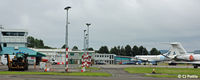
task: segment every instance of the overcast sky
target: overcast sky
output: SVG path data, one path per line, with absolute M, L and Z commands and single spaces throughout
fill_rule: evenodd
M 158 44 L 161 42 L 181 42 L 186 49 L 186 50 L 191 51 L 198 49 L 200 49 L 200 0 L 0 0 L 0 23 L 7 29 L 26 29 L 29 31 L 29 35 L 44 40 L 45 44 L 49 46 L 56 47 L 60 47 L 64 44 L 65 36 L 66 10 L 65 12 L 64 7 L 69 6 L 73 7 L 69 11 L 69 45 L 71 49 L 75 45 L 82 49 L 83 43 L 83 31 L 86 27 L 85 23 L 89 22 L 92 24 L 90 30 L 90 46 L 98 50 L 100 46 L 105 45 L 109 46 L 109 48 L 118 45 L 123 45 L 130 44 L 131 46 L 136 45 L 142 45 L 148 49 L 155 47 L 159 49 L 169 49 L 170 46 L 165 44 Z

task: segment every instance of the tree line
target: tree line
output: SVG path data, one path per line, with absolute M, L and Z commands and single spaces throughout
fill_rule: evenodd
M 53 47 L 46 46 L 44 45 L 43 40 L 35 38 L 31 36 L 28 36 L 27 39 L 27 47 L 34 48 L 40 48 L 51 49 Z
M 104 54 L 114 54 L 124 56 L 128 56 L 143 55 L 157 55 L 161 54 L 160 51 L 159 52 L 156 48 L 152 48 L 150 51 L 150 52 L 144 47 L 143 46 L 139 46 L 139 47 L 135 45 L 136 46 L 131 47 L 130 45 L 126 45 L 125 47 L 121 46 L 115 46 L 113 47 L 109 50 L 107 46 L 101 46 L 96 52 Z M 41 48 L 48 49 L 52 49 L 52 47 L 46 46 L 44 45 L 43 40 L 35 38 L 31 36 L 28 36 L 27 39 L 27 47 L 34 48 Z M 75 51 L 79 50 L 77 46 L 75 46 L 71 49 L 74 51 Z M 86 50 L 92 51 L 95 50 L 91 47 Z M 64 45 L 60 48 L 65 48 L 65 45 Z
M 73 46 L 72 50 L 74 51 L 78 51 L 79 50 L 77 46 Z M 91 47 L 89 48 L 88 48 L 85 50 L 91 51 L 95 50 Z M 65 44 L 60 48 L 64 49 L 65 48 Z M 82 50 L 83 50 L 83 49 L 82 48 Z
M 143 55 L 157 55 L 161 54 L 160 51 L 159 52 L 156 48 L 152 48 L 150 51 L 150 52 L 144 47 L 143 46 L 139 46 L 139 47 L 135 45 L 136 46 L 131 47 L 130 45 L 126 45 L 125 47 L 121 46 L 115 46 L 113 47 L 109 50 L 107 46 L 101 46 L 97 52 L 99 53 L 108 54 L 114 54 L 124 56 L 128 56 Z

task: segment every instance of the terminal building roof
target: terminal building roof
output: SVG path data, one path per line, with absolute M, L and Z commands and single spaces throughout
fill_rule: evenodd
M 7 54 L 13 55 L 11 54 L 15 53 L 14 54 L 18 52 L 21 52 L 29 54 L 29 56 L 38 57 L 45 57 L 46 55 L 42 53 L 35 51 L 25 47 L 20 47 L 16 49 L 15 47 L 2 47 L 2 52 L 1 50 L 0 55 Z

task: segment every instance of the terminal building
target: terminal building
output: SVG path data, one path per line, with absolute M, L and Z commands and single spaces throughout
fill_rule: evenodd
M 47 56 L 42 58 L 47 59 L 51 61 L 61 62 L 61 63 L 65 61 L 65 53 L 66 53 L 65 49 L 36 49 L 32 48 L 32 50 L 42 53 L 43 53 Z M 87 52 L 90 54 L 88 55 L 92 57 L 91 58 L 92 58 L 91 62 L 94 63 L 94 57 L 91 56 L 95 56 L 93 55 L 95 55 L 95 51 L 88 51 L 86 52 L 80 50 L 72 51 L 74 50 L 69 50 L 69 54 L 68 58 L 69 60 L 69 64 L 81 64 L 82 56 L 83 54 L 87 54 Z
M 28 53 L 29 55 L 28 60 L 29 58 L 29 62 L 36 62 L 38 65 L 41 60 L 42 62 L 42 59 L 47 59 L 50 61 L 64 62 L 65 60 L 65 53 L 66 53 L 65 49 L 43 49 L 27 48 L 27 42 L 28 32 L 27 30 L 19 29 L 6 29 L 0 28 L 0 56 L 5 54 L 9 54 L 11 55 L 17 52 L 21 52 Z M 126 59 L 119 57 L 118 57 L 114 54 L 103 54 L 95 53 L 95 51 L 88 51 L 89 55 L 90 57 L 91 55 L 91 60 L 92 64 L 117 64 L 120 62 L 126 61 L 130 61 L 130 58 Z M 82 55 L 88 53 L 82 50 L 80 50 L 72 51 L 74 50 L 69 50 L 69 64 L 81 64 L 82 56 Z
M 41 60 L 41 58 L 45 56 L 45 55 L 39 52 L 33 50 L 26 47 L 27 45 L 27 40 L 28 32 L 26 30 L 20 29 L 3 29 L 1 26 L 0 31 L 0 56 L 5 54 L 9 54 L 12 55 L 18 52 L 21 52 L 29 54 L 28 61 L 29 59 L 29 63 L 33 64 L 35 61 L 38 65 Z M 3 60 L 1 59 L 0 59 L 1 61 Z

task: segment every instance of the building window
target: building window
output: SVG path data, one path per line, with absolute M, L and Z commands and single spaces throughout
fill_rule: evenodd
M 7 43 L 3 43 L 3 47 L 7 47 Z
M 20 32 L 19 31 L 18 36 L 24 36 L 25 34 L 25 32 Z
M 2 32 L 3 36 L 24 36 L 25 34 L 25 32 Z

